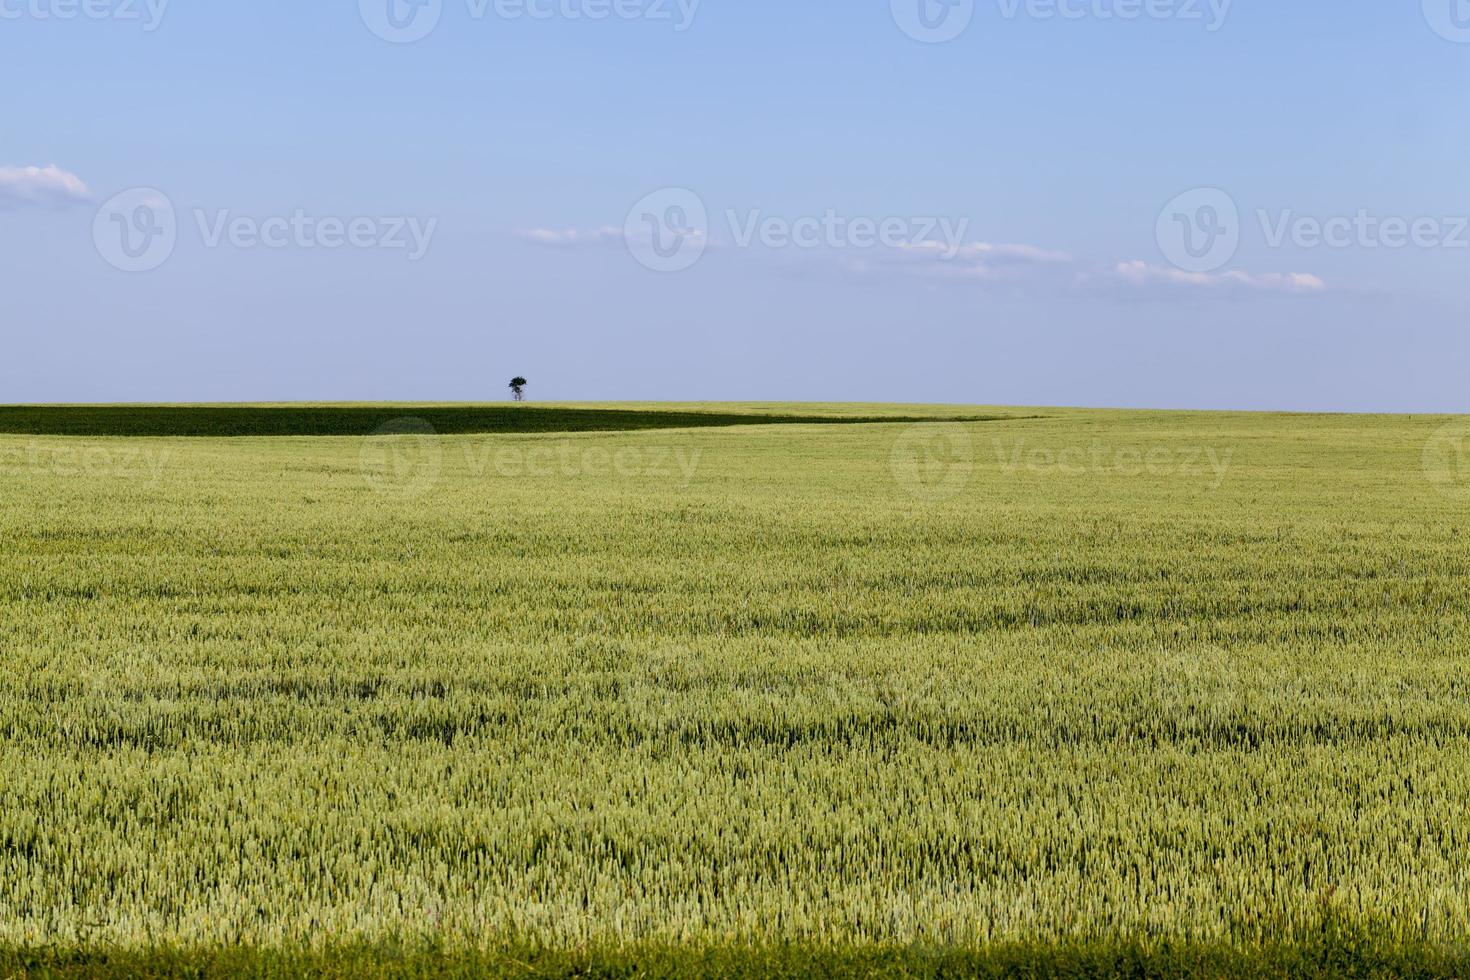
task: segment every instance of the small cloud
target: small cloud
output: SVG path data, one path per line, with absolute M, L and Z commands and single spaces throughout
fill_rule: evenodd
M 974 241 L 965 244 L 954 238 L 948 241 L 927 239 L 885 247 L 841 247 L 822 249 L 776 249 L 791 258 L 780 265 L 785 275 L 847 278 L 868 281 L 900 279 L 924 281 L 932 285 L 941 282 L 981 284 L 1013 292 L 1046 295 L 1105 295 L 1117 299 L 1153 295 L 1161 299 L 1195 296 L 1237 297 L 1246 294 L 1308 295 L 1326 292 L 1329 286 L 1318 276 L 1302 272 L 1261 274 L 1238 271 L 1196 273 L 1137 260 L 1116 262 L 1082 261 L 1068 252 L 1029 244 Z M 652 234 L 636 233 L 630 239 L 624 229 L 605 226 L 582 229 L 533 228 L 514 232 L 517 238 L 543 247 L 567 249 L 648 242 Z M 712 247 L 721 244 L 701 228 L 684 230 L 678 237 L 680 244 Z
M 1212 290 L 1231 289 L 1244 289 L 1261 292 L 1306 294 L 1324 292 L 1327 288 L 1326 283 L 1315 275 L 1304 273 L 1279 273 L 1255 274 L 1239 271 L 1212 273 L 1189 272 L 1173 268 L 1151 265 L 1141 260 L 1119 262 L 1112 271 L 1118 280 L 1133 286 L 1146 286 L 1159 284 Z
M 882 249 L 863 250 L 846 258 L 843 263 L 847 273 L 866 278 L 884 275 L 900 275 L 925 279 L 995 282 L 1024 280 L 1036 278 L 1053 279 L 1075 260 L 1068 253 L 1024 244 L 999 244 L 983 242 L 959 244 L 925 240 Z
M 79 177 L 52 164 L 45 167 L 0 166 L 0 206 L 44 205 L 55 206 L 85 202 L 91 199 L 91 191 Z
M 934 241 L 923 241 L 901 246 L 901 251 L 917 255 L 929 255 L 951 261 L 957 260 L 975 263 L 1064 263 L 1073 261 L 1072 256 L 1065 252 L 1045 249 L 1026 244 L 999 244 L 976 242 L 955 247 Z
M 578 229 L 572 228 L 559 230 L 539 228 L 515 231 L 516 237 L 535 244 L 547 247 L 563 248 L 614 243 L 622 241 L 624 233 L 622 229 L 606 226 L 592 229 Z

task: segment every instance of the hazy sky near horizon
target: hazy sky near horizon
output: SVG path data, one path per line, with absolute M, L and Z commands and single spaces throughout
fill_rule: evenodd
M 1373 411 L 1470 411 L 1470 0 L 510 0 L 262 0 L 233 4 L 156 0 L 0 0 L 0 261 L 4 264 L 0 401 L 499 400 L 511 375 L 527 375 L 532 399 L 775 399 Z

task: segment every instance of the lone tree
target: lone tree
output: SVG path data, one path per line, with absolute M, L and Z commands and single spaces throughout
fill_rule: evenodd
M 514 400 L 518 402 L 524 401 L 525 389 L 528 385 L 528 381 L 523 377 L 517 376 L 511 380 L 509 386 L 513 394 Z

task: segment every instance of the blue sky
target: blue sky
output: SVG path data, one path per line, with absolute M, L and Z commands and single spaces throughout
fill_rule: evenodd
M 511 374 L 527 375 L 533 399 L 783 399 L 1383 411 L 1470 411 L 1470 98 L 1470 3 L 1465 0 L 973 0 L 846 0 L 438 0 L 440 8 L 396 8 L 414 41 L 387 38 L 386 1 L 0 0 L 0 81 L 9 95 L 0 125 L 1 401 L 352 399 L 499 399 Z M 116 247 L 124 231 L 150 248 L 139 272 Z M 680 248 L 669 272 L 649 249 L 653 235 Z

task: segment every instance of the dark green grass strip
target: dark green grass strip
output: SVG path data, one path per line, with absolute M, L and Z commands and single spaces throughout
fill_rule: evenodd
M 0 433 L 42 436 L 197 437 L 292 436 L 367 436 L 403 419 L 421 420 L 438 434 L 505 433 L 608 432 L 749 425 L 899 423 L 950 421 L 998 421 L 1005 416 L 983 416 L 955 419 L 882 416 L 848 417 L 755 414 L 751 413 L 541 408 L 532 406 L 324 405 L 302 406 L 0 406 Z M 428 432 L 429 428 L 399 425 L 401 432 Z
M 188 978 L 206 980 L 213 978 L 421 978 L 536 977 L 559 978 L 778 978 L 900 977 L 919 978 L 1019 977 L 1038 978 L 1269 978 L 1470 977 L 1470 954 L 1460 950 L 1356 942 L 1339 936 L 1305 944 L 1264 948 L 1194 945 L 1145 947 L 1133 945 L 1011 945 L 982 950 L 911 948 L 877 949 L 822 949 L 806 947 L 699 949 L 664 947 L 583 951 L 509 950 L 498 952 L 449 952 L 423 947 L 361 946 L 297 952 L 233 947 L 207 951 L 132 951 L 0 950 L 0 977 L 53 978 Z

